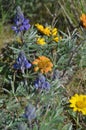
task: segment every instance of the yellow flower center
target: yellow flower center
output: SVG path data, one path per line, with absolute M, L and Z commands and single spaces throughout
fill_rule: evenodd
M 41 68 L 47 69 L 45 68 L 49 67 L 49 65 L 48 61 L 42 61 L 44 62 L 40 61 L 38 65 L 40 69 Z
M 86 108 L 86 98 L 84 102 L 84 100 L 82 101 L 77 101 L 76 103 L 76 107 L 81 109 Z
M 50 36 L 51 32 L 50 28 L 48 27 L 46 27 L 43 31 L 44 34 L 48 36 Z

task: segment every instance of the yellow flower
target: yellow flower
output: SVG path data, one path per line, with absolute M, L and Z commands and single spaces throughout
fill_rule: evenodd
M 46 73 L 50 71 L 52 71 L 53 64 L 52 63 L 49 58 L 48 58 L 44 56 L 40 56 L 31 63 L 35 65 L 34 71 L 36 71 L 40 70 L 42 74 L 43 73 Z
M 43 25 L 37 23 L 36 25 L 35 23 L 35 25 L 40 32 L 48 36 L 52 36 L 54 41 L 57 42 L 62 39 L 58 37 L 58 29 L 56 28 L 51 28 L 51 26 L 44 27 Z M 45 42 L 40 39 L 38 39 L 37 43 L 38 42 L 38 44 L 41 44 L 42 46 L 42 42 L 43 42 L 43 46 L 45 43 Z M 40 41 L 38 40 L 40 40 L 42 41 Z
M 83 115 L 86 115 L 86 95 L 82 95 L 81 93 L 81 95 L 75 94 L 74 97 L 73 95 L 69 101 L 71 103 L 70 106 L 71 107 L 73 108 L 73 111 L 77 111 L 82 112 Z
M 39 31 L 43 32 L 44 30 L 44 29 L 43 25 L 37 23 L 36 25 L 35 23 L 35 25 Z
M 57 28 L 53 28 L 52 31 L 52 36 L 56 36 L 57 34 Z
M 60 41 L 59 40 L 58 36 L 57 36 L 52 39 L 56 42 Z
M 36 25 L 35 23 L 35 25 L 39 31 L 48 36 L 50 36 L 51 32 L 50 28 L 49 27 L 45 27 L 45 29 L 43 25 L 37 23 Z
M 83 13 L 80 18 L 81 21 L 83 26 L 86 28 L 86 14 Z
M 37 40 L 37 44 L 44 45 L 46 44 L 45 39 L 43 38 L 38 38 Z
M 50 36 L 51 32 L 50 28 L 49 27 L 45 27 L 47 28 L 44 28 L 43 33 L 48 36 Z

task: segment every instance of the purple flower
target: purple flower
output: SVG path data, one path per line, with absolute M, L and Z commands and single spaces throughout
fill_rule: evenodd
M 27 19 L 25 19 L 20 7 L 17 7 L 16 11 L 16 15 L 14 20 L 15 26 L 12 27 L 13 30 L 17 33 L 28 30 L 30 27 L 29 20 Z
M 25 69 L 27 69 L 31 68 L 31 63 L 27 62 L 29 61 L 27 60 L 25 55 L 24 52 L 20 52 L 18 56 L 18 60 L 17 58 L 15 65 L 14 63 L 14 69 L 21 70 L 23 73 Z
M 45 78 L 41 73 L 38 78 L 35 80 L 34 85 L 36 89 L 49 90 L 50 88 L 50 83 L 48 81 L 47 82 Z
M 20 31 L 26 30 L 25 31 L 29 29 L 30 28 L 30 24 L 29 23 L 28 25 L 29 21 L 28 19 L 24 19 L 24 21 L 23 21 L 21 26 L 19 27 L 20 29 Z
M 36 108 L 31 104 L 27 106 L 26 105 L 25 111 L 23 115 L 23 117 L 27 119 L 29 121 L 31 121 L 35 119 L 36 117 Z

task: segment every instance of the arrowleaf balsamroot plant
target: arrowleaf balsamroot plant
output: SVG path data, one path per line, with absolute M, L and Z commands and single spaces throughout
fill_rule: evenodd
M 37 23 L 34 25 L 29 25 L 29 20 L 25 18 L 23 13 L 18 5 L 16 10 L 16 14 L 14 20 L 14 25 L 12 28 L 16 34 L 15 38 L 20 40 L 14 40 L 12 44 L 8 44 L 7 47 L 2 54 L 0 59 L 1 63 L 0 69 L 1 77 L 1 85 L 2 95 L 0 101 L 0 109 L 1 107 L 0 116 L 0 130 L 9 130 L 7 129 L 14 130 L 77 130 L 81 129 L 85 130 L 86 126 L 85 124 L 86 116 L 86 95 L 79 92 L 72 96 L 74 94 L 69 93 L 66 87 L 75 73 L 79 66 L 83 44 L 85 40 L 84 38 L 80 37 L 80 28 L 75 29 L 72 33 L 68 30 L 68 34 L 64 33 L 60 29 L 56 27 L 52 27 L 52 22 L 51 25 L 46 24 L 44 25 Z M 83 23 L 84 28 L 86 23 L 85 15 L 81 15 L 80 19 Z

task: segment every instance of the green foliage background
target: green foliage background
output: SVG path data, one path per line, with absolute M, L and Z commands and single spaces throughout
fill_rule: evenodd
M 10 43 L 5 48 L 1 50 L 0 67 L 0 111 L 0 130 L 21 130 L 17 127 L 19 123 L 23 124 L 22 130 L 30 130 L 27 124 L 27 120 L 22 120 L 21 116 L 24 111 L 25 106 L 29 103 L 33 103 L 37 107 L 38 107 L 37 111 L 38 121 L 40 125 L 40 130 L 86 130 L 86 116 L 79 115 L 68 108 L 69 104 L 68 105 L 68 100 L 73 94 L 77 93 L 81 93 L 86 94 L 86 31 L 80 24 L 80 17 L 82 12 L 86 13 L 86 0 L 23 0 L 0 0 L 0 40 L 2 45 L 3 41 L 6 37 L 6 43 Z M 21 75 L 17 75 L 20 80 L 15 83 L 15 75 L 12 70 L 12 65 L 17 57 L 20 50 L 24 50 L 27 57 L 31 62 L 33 57 L 32 53 L 34 50 L 38 51 L 37 56 L 45 53 L 46 57 L 50 53 L 53 47 L 53 42 L 51 45 L 44 48 L 37 46 L 39 45 L 32 46 L 32 43 L 34 43 L 37 32 L 33 27 L 24 35 L 24 39 L 26 42 L 26 44 L 22 46 L 15 41 L 14 34 L 11 30 L 11 27 L 13 23 L 13 19 L 15 14 L 15 10 L 18 5 L 20 6 L 24 13 L 25 17 L 30 19 L 30 24 L 33 25 L 36 23 L 40 23 L 44 25 L 54 25 L 59 29 L 59 33 L 63 36 L 63 41 L 58 43 L 58 48 L 55 55 L 50 56 L 51 60 L 54 61 L 55 69 L 57 68 L 65 73 L 67 69 L 69 73 L 69 83 L 64 86 L 58 79 L 51 83 L 52 87 L 49 93 L 38 94 L 38 96 L 36 92 L 33 92 L 33 87 L 34 86 L 30 85 L 27 92 L 21 80 L 21 79 Z M 36 74 L 30 72 L 27 74 L 22 76 L 23 77 L 28 77 L 28 85 L 30 82 L 30 80 L 34 81 Z M 77 65 L 76 70 L 72 71 L 74 66 L 70 63 L 72 54 L 74 56 L 73 62 Z M 33 130 L 38 130 L 38 126 L 35 122 Z M 73 81 L 70 77 L 73 72 Z M 10 35 L 8 38 L 6 34 Z M 29 48 L 29 54 L 27 53 Z M 31 92 L 28 90 L 31 89 Z M 12 37 L 12 39 L 9 38 Z M 64 81 L 64 79 L 61 80 Z M 55 58 L 56 55 L 56 60 Z M 40 101 L 39 99 L 40 96 Z

